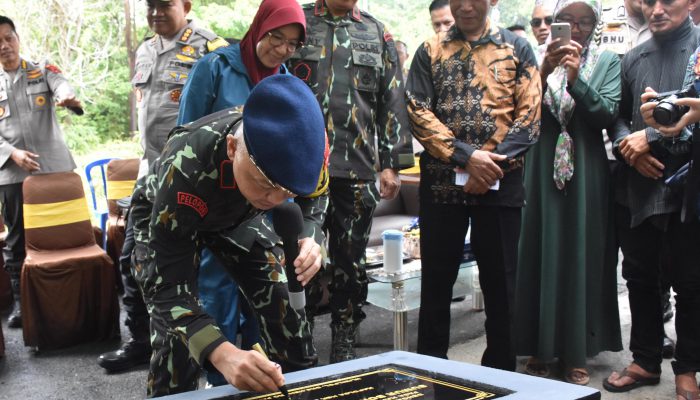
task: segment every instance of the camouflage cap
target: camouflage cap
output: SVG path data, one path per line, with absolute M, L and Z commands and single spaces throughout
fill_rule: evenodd
M 277 74 L 261 80 L 251 92 L 245 104 L 243 112 L 244 137 L 248 151 L 265 175 L 275 183 L 298 195 L 305 196 L 314 192 L 319 180 L 319 175 L 324 164 L 325 136 L 325 125 L 319 104 L 311 91 L 305 83 L 292 75 Z

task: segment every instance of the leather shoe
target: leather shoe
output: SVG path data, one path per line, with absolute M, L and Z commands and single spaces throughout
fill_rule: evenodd
M 675 344 L 673 340 L 667 336 L 664 336 L 663 342 L 662 353 L 662 357 L 665 359 L 669 359 L 673 358 L 675 350 Z
M 17 305 L 12 313 L 8 318 L 8 327 L 11 328 L 21 328 L 22 326 L 22 316 L 21 311 Z
M 144 342 L 137 342 L 132 339 L 127 342 L 123 343 L 121 347 L 117 350 L 101 354 L 98 359 L 98 364 L 109 372 L 117 372 L 127 370 L 136 366 L 149 363 L 152 351 L 150 343 Z

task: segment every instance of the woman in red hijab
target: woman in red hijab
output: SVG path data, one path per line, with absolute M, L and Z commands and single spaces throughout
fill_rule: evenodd
M 286 70 L 283 65 L 304 42 L 306 23 L 302 9 L 296 0 L 263 0 L 249 29 L 240 43 L 220 48 L 200 59 L 193 68 L 181 96 L 178 124 L 182 124 L 196 120 L 204 116 L 230 107 L 244 104 L 253 86 L 266 77 Z

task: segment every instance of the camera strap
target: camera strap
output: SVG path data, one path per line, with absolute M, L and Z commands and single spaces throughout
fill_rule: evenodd
M 688 174 L 685 191 L 685 196 L 681 213 L 681 222 L 689 222 L 698 217 L 698 195 L 700 191 L 700 172 L 698 165 L 700 162 L 700 124 L 696 123 L 693 127 L 691 141 L 691 151 L 690 168 Z

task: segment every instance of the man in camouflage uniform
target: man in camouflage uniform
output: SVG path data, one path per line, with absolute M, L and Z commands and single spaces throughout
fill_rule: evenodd
M 374 210 L 380 198 L 393 199 L 397 194 L 401 185 L 396 172 L 400 165 L 412 165 L 413 161 L 404 97 L 404 85 L 393 38 L 381 22 L 356 7 L 357 0 L 319 0 L 303 7 L 307 22 L 306 47 L 299 49 L 288 63 L 290 71 L 308 84 L 316 96 L 324 115 L 331 149 L 329 197 L 330 201 L 325 224 L 329 237 L 329 256 L 335 269 L 329 289 L 332 315 L 332 340 L 331 363 L 355 358 L 354 345 L 357 326 L 366 317 L 361 308 L 366 298 L 367 280 L 364 263 L 364 256 Z M 314 314 L 313 305 L 318 303 L 320 291 L 317 286 L 309 292 L 310 314 Z M 377 161 L 380 169 L 380 189 L 375 185 Z M 375 160 L 375 137 L 378 142 L 379 159 Z M 399 153 L 403 150 L 406 157 L 400 161 Z
M 307 196 L 315 190 L 325 159 L 323 118 L 312 94 L 302 82 L 289 75 L 276 75 L 260 82 L 251 93 L 242 115 L 234 109 L 224 110 L 174 130 L 161 155 L 150 168 L 150 173 L 137 184 L 133 200 L 134 235 L 136 242 L 133 273 L 143 292 L 151 319 L 151 337 L 154 350 L 148 380 L 148 396 L 159 396 L 196 389 L 200 366 L 214 366 L 232 384 L 242 390 L 273 391 L 284 382 L 278 367 L 268 368 L 259 354 L 238 349 L 224 337 L 212 318 L 203 311 L 196 296 L 197 264 L 201 248 L 205 246 L 220 259 L 237 282 L 257 315 L 263 343 L 271 359 L 281 364 L 285 372 L 307 368 L 315 365 L 317 361 L 310 330 L 303 311 L 297 312 L 288 305 L 286 278 L 281 262 L 283 255 L 280 245 L 270 245 L 257 238 L 245 262 L 239 259 L 243 252 L 236 241 L 235 230 L 248 220 L 298 194 Z M 293 261 L 299 279 L 304 286 L 321 267 L 320 247 L 311 237 L 299 240 L 299 257 Z
M 134 76 L 132 80 L 138 104 L 138 124 L 144 154 L 138 176 L 143 176 L 163 148 L 169 132 L 176 124 L 179 107 L 179 98 L 190 71 L 196 61 L 205 54 L 227 44 L 225 40 L 208 31 L 198 27 L 192 21 L 185 19 L 192 6 L 191 0 L 147 0 L 149 26 L 156 35 L 144 41 L 137 50 Z M 97 364 L 111 372 L 121 371 L 148 362 L 151 352 L 148 331 L 148 315 L 140 292 L 131 274 L 130 255 L 133 248 L 133 238 L 131 223 L 127 222 L 126 236 L 120 264 L 124 289 L 123 303 L 126 314 L 125 323 L 132 337 L 116 350 L 101 354 Z

